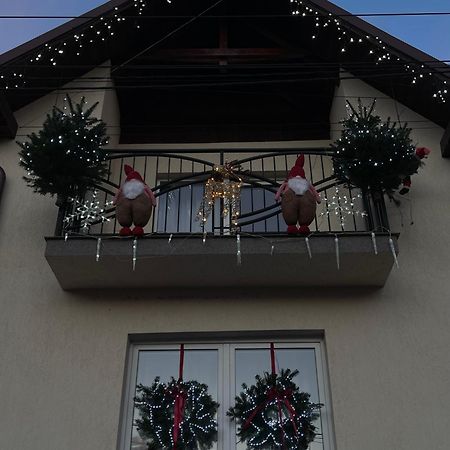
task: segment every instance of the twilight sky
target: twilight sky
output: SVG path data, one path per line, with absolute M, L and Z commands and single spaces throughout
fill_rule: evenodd
M 377 26 L 439 59 L 450 60 L 450 14 L 449 16 L 419 17 L 386 17 L 365 19 Z M 0 15 L 64 15 L 77 16 L 104 3 L 104 0 L 17 0 L 8 2 L 0 0 Z M 335 3 L 353 13 L 386 12 L 450 11 L 450 0 L 364 0 L 334 0 Z M 0 54 L 43 33 L 61 24 L 64 20 L 32 19 L 0 19 Z

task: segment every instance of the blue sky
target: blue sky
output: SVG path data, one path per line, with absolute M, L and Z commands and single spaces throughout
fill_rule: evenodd
M 440 59 L 450 60 L 450 15 L 440 17 L 387 17 L 366 19 L 386 31 Z M 104 0 L 16 0 L 8 2 L 1 0 L 0 15 L 79 15 L 104 3 Z M 441 11 L 450 11 L 450 0 L 367 0 L 363 2 L 359 0 L 336 0 L 333 2 L 353 13 L 376 12 Z M 64 21 L 43 19 L 35 20 L 0 20 L 0 54 L 58 25 Z

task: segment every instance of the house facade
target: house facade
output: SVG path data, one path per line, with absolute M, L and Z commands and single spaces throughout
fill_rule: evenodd
M 445 231 L 450 215 L 446 200 L 450 190 L 448 124 L 450 119 L 446 66 L 325 1 L 217 2 L 173 3 L 115 0 L 1 56 L 0 137 L 0 324 L 0 449 L 144 450 L 146 446 L 135 425 L 138 414 L 133 401 L 138 383 L 149 385 L 158 375 L 163 381 L 178 375 L 181 343 L 185 345 L 184 377 L 205 383 L 219 405 L 217 450 L 246 449 L 237 439 L 235 426 L 226 415 L 243 383 L 252 384 L 255 376 L 270 369 L 270 343 L 275 345 L 277 369 L 299 369 L 297 384 L 322 406 L 311 450 L 448 449 L 450 354 L 448 250 L 450 238 Z M 94 114 L 106 122 L 110 139 L 107 147 L 109 176 L 79 202 L 96 200 L 104 208 L 108 221 L 99 220 L 84 231 L 74 204 L 60 214 L 53 198 L 36 195 L 23 183 L 17 143 L 41 127 L 52 106 L 67 107 L 66 94 L 77 100 L 85 96 L 88 105 L 99 102 Z M 410 126 L 415 145 L 433 150 L 425 165 L 413 179 L 411 189 L 398 206 L 387 197 L 372 197 L 335 181 L 330 144 L 341 135 L 341 121 L 348 116 L 347 101 L 356 106 L 359 100 L 368 107 L 376 99 L 376 114 Z M 289 236 L 274 195 L 300 153 L 305 155 L 305 172 L 323 198 L 308 236 Z M 121 237 L 111 202 L 123 181 L 125 163 L 139 171 L 159 201 L 142 238 Z M 204 186 L 212 170 L 234 160 L 242 180 L 238 219 L 222 214 L 219 200 L 202 227 L 201 216 Z

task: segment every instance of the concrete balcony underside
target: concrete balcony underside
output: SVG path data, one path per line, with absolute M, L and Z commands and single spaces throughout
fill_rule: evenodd
M 89 237 L 47 238 L 46 259 L 63 289 L 141 288 L 150 287 L 168 288 L 218 286 L 238 287 L 251 286 L 263 287 L 286 286 L 367 286 L 380 287 L 384 285 L 394 263 L 394 259 L 389 243 L 389 235 L 377 234 L 376 238 L 378 254 L 375 254 L 370 233 L 338 234 L 340 267 L 337 268 L 335 234 L 316 234 L 309 238 L 312 257 L 310 258 L 304 237 L 268 236 L 266 238 L 240 236 L 241 262 L 239 266 L 237 254 L 237 240 L 235 236 L 218 237 L 208 236 L 204 244 L 201 236 L 173 236 L 170 243 L 168 236 L 152 236 L 138 240 L 135 272 L 132 267 L 133 251 L 133 238 L 102 238 L 101 244 L 100 259 L 96 261 L 97 239 Z M 397 251 L 397 236 L 392 236 L 393 240 Z

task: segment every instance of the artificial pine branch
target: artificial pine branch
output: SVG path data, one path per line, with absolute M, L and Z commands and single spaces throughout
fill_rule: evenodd
M 26 142 L 17 142 L 21 148 L 20 155 L 20 166 L 27 170 L 27 175 L 23 178 L 31 188 L 36 192 L 43 195 L 57 195 L 63 198 L 74 197 L 84 194 L 86 190 L 95 186 L 101 178 L 107 175 L 108 171 L 105 166 L 106 154 L 102 151 L 102 147 L 107 144 L 109 139 L 106 135 L 106 123 L 92 115 L 97 106 L 98 102 L 85 110 L 86 101 L 84 97 L 75 105 L 68 94 L 66 100 L 68 107 L 68 113 L 55 106 L 47 116 L 41 130 L 37 133 L 30 133 Z
M 337 178 L 345 183 L 367 190 L 383 191 L 389 193 L 397 189 L 405 178 L 417 172 L 421 163 L 415 152 L 416 148 L 411 139 L 411 130 L 406 124 L 399 126 L 396 122 L 392 122 L 390 116 L 384 124 L 380 117 L 374 114 L 375 100 L 369 109 L 363 106 L 359 98 L 357 109 L 347 100 L 351 113 L 350 117 L 343 121 L 344 128 L 341 137 L 332 146 L 335 152 L 333 159 L 334 171 Z

